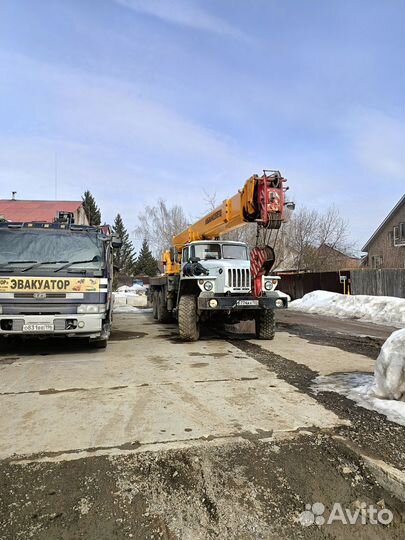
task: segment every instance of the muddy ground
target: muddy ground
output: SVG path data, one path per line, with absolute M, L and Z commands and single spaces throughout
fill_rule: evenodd
M 90 447 L 64 443 L 54 448 L 52 438 L 43 452 L 4 454 L 0 464 L 0 539 L 24 540 L 31 538 L 40 540 L 183 539 L 289 539 L 403 539 L 405 535 L 404 505 L 387 486 L 383 487 L 367 465 L 364 455 L 402 470 L 405 462 L 405 428 L 389 421 L 384 416 L 357 406 L 345 397 L 329 392 L 315 394 L 311 386 L 318 372 L 306 366 L 264 349 L 246 336 L 217 336 L 207 335 L 203 352 L 188 352 L 194 372 L 213 369 L 227 359 L 222 337 L 227 339 L 234 358 L 270 373 L 299 392 L 303 399 L 315 400 L 322 410 L 335 414 L 341 421 L 330 427 L 303 426 L 289 429 L 247 429 L 243 421 L 232 423 L 229 432 L 195 433 L 199 424 L 191 425 L 189 416 L 182 426 L 183 435 L 167 440 L 163 432 L 147 445 L 138 437 L 108 447 L 101 443 Z M 344 524 L 340 521 L 329 524 L 304 526 L 299 519 L 307 505 L 320 502 L 326 507 L 323 516 L 327 517 L 335 502 L 354 512 L 365 504 L 392 511 L 393 520 L 390 524 Z M 318 344 L 375 359 L 379 345 L 378 339 L 338 334 L 327 330 L 292 325 L 282 322 L 279 330 Z M 116 339 L 133 350 L 141 336 L 134 337 L 124 322 L 117 330 Z M 161 332 L 160 340 L 167 340 L 174 347 L 185 347 L 176 340 L 174 326 L 166 325 Z M 136 331 L 140 334 L 157 329 L 148 318 Z M 0 360 L 1 373 L 13 364 L 6 359 L 13 358 L 9 350 Z M 153 376 L 160 372 L 166 377 L 163 360 L 161 356 Z M 254 379 L 237 382 L 236 390 L 244 384 L 254 390 Z M 15 389 L 15 399 L 28 399 L 25 395 Z M 236 418 L 241 404 L 233 400 Z M 3 407 L 2 414 L 14 414 Z M 40 399 L 54 399 L 51 394 Z M 65 395 L 73 400 L 74 392 Z M 65 422 L 61 410 L 60 423 Z M 186 407 L 180 414 L 188 415 Z
M 289 441 L 274 442 L 246 439 L 236 442 L 209 443 L 184 450 L 167 450 L 106 457 L 102 456 L 55 463 L 15 464 L 3 462 L 0 469 L 2 480 L 1 515 L 5 517 L 2 527 L 2 538 L 24 540 L 28 538 L 64 540 L 87 539 L 110 540 L 115 538 L 156 539 L 201 539 L 216 538 L 239 539 L 321 539 L 325 538 L 402 539 L 404 534 L 403 505 L 375 483 L 361 462 L 327 434 L 315 433 L 302 435 Z M 390 526 L 334 523 L 330 525 L 304 527 L 297 521 L 306 504 L 319 501 L 329 508 L 337 501 L 354 511 L 360 502 L 390 508 L 394 515 L 394 521 Z

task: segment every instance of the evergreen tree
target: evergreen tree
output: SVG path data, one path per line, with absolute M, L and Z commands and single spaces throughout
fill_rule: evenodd
M 138 258 L 135 265 L 135 274 L 138 275 L 156 276 L 159 270 L 157 260 L 153 256 L 151 251 L 150 251 L 148 243 L 146 239 L 144 239 L 142 245 Z
M 82 202 L 88 221 L 90 225 L 101 225 L 101 213 L 92 194 L 87 190 L 82 197 Z
M 113 251 L 113 259 L 114 265 L 119 273 L 130 275 L 133 275 L 135 262 L 135 254 L 133 245 L 129 238 L 129 234 L 119 213 L 114 220 L 113 233 L 120 237 L 122 241 L 122 247 Z

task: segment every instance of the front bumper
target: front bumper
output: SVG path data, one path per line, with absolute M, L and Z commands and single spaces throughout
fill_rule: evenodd
M 201 294 L 198 298 L 198 310 L 223 311 L 231 311 L 273 309 L 284 309 L 288 307 L 288 297 L 282 294 L 278 291 L 275 291 L 263 297 L 257 298 L 251 295 L 209 295 Z M 217 304 L 214 308 L 209 304 L 212 299 L 217 300 Z M 276 305 L 276 301 L 282 300 L 282 305 Z
M 11 335 L 42 335 L 44 336 L 63 335 L 87 337 L 100 337 L 102 333 L 103 321 L 106 317 L 106 313 L 94 314 L 82 314 L 72 313 L 74 314 L 52 315 L 33 315 L 5 314 L 0 316 L 0 336 Z M 25 325 L 46 325 L 52 328 L 43 331 L 23 329 Z

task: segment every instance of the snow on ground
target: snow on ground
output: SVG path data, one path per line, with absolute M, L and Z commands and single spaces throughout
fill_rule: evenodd
M 360 320 L 400 327 L 405 327 L 405 299 L 393 297 L 361 295 L 346 295 L 319 290 L 306 294 L 303 298 L 292 301 L 289 305 L 290 309 L 315 314 Z
M 374 384 L 374 378 L 372 374 L 356 373 L 342 373 L 337 375 L 325 376 L 320 376 L 315 379 L 313 388 L 317 393 L 325 391 L 334 392 L 344 395 L 366 409 L 374 410 L 383 414 L 390 420 L 397 423 L 405 426 L 405 402 L 387 399 L 381 399 L 374 396 L 371 390 Z
M 115 306 L 113 310 L 114 313 L 150 313 L 152 312 L 152 308 L 141 308 L 128 305 L 122 305 L 120 306 Z
M 131 295 L 135 295 L 144 294 L 146 291 L 146 287 L 142 285 L 138 284 L 134 284 L 131 286 L 127 286 L 125 285 L 117 288 L 117 293 L 120 294 Z
M 386 415 L 388 419 L 405 426 L 405 329 L 394 331 L 384 344 L 382 348 L 376 363 L 374 376 L 368 374 L 354 373 L 345 373 L 328 376 L 320 376 L 315 379 L 314 391 L 330 391 L 342 394 L 365 408 L 375 410 Z
M 140 308 L 145 308 L 147 305 L 147 299 L 146 294 L 147 288 L 137 284 L 135 284 L 130 287 L 126 286 L 119 287 L 116 292 L 113 292 L 113 299 L 114 305 L 112 310 L 116 313 L 129 313 L 137 311 Z

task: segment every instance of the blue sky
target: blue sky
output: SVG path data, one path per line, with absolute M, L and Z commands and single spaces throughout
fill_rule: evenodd
M 192 219 L 207 210 L 203 192 L 216 193 L 219 201 L 233 194 L 251 174 L 266 168 L 278 168 L 289 179 L 290 197 L 300 205 L 323 209 L 333 202 L 350 222 L 352 238 L 360 247 L 405 191 L 405 5 L 403 0 L 69 0 L 58 2 L 43 0 L 1 1 L 0 10 L 0 198 L 8 198 L 14 189 L 20 198 L 55 198 L 55 161 L 57 163 L 57 198 L 78 199 L 86 188 L 92 191 L 109 223 L 118 210 L 130 230 L 134 228 L 137 214 L 160 197 L 183 206 Z

